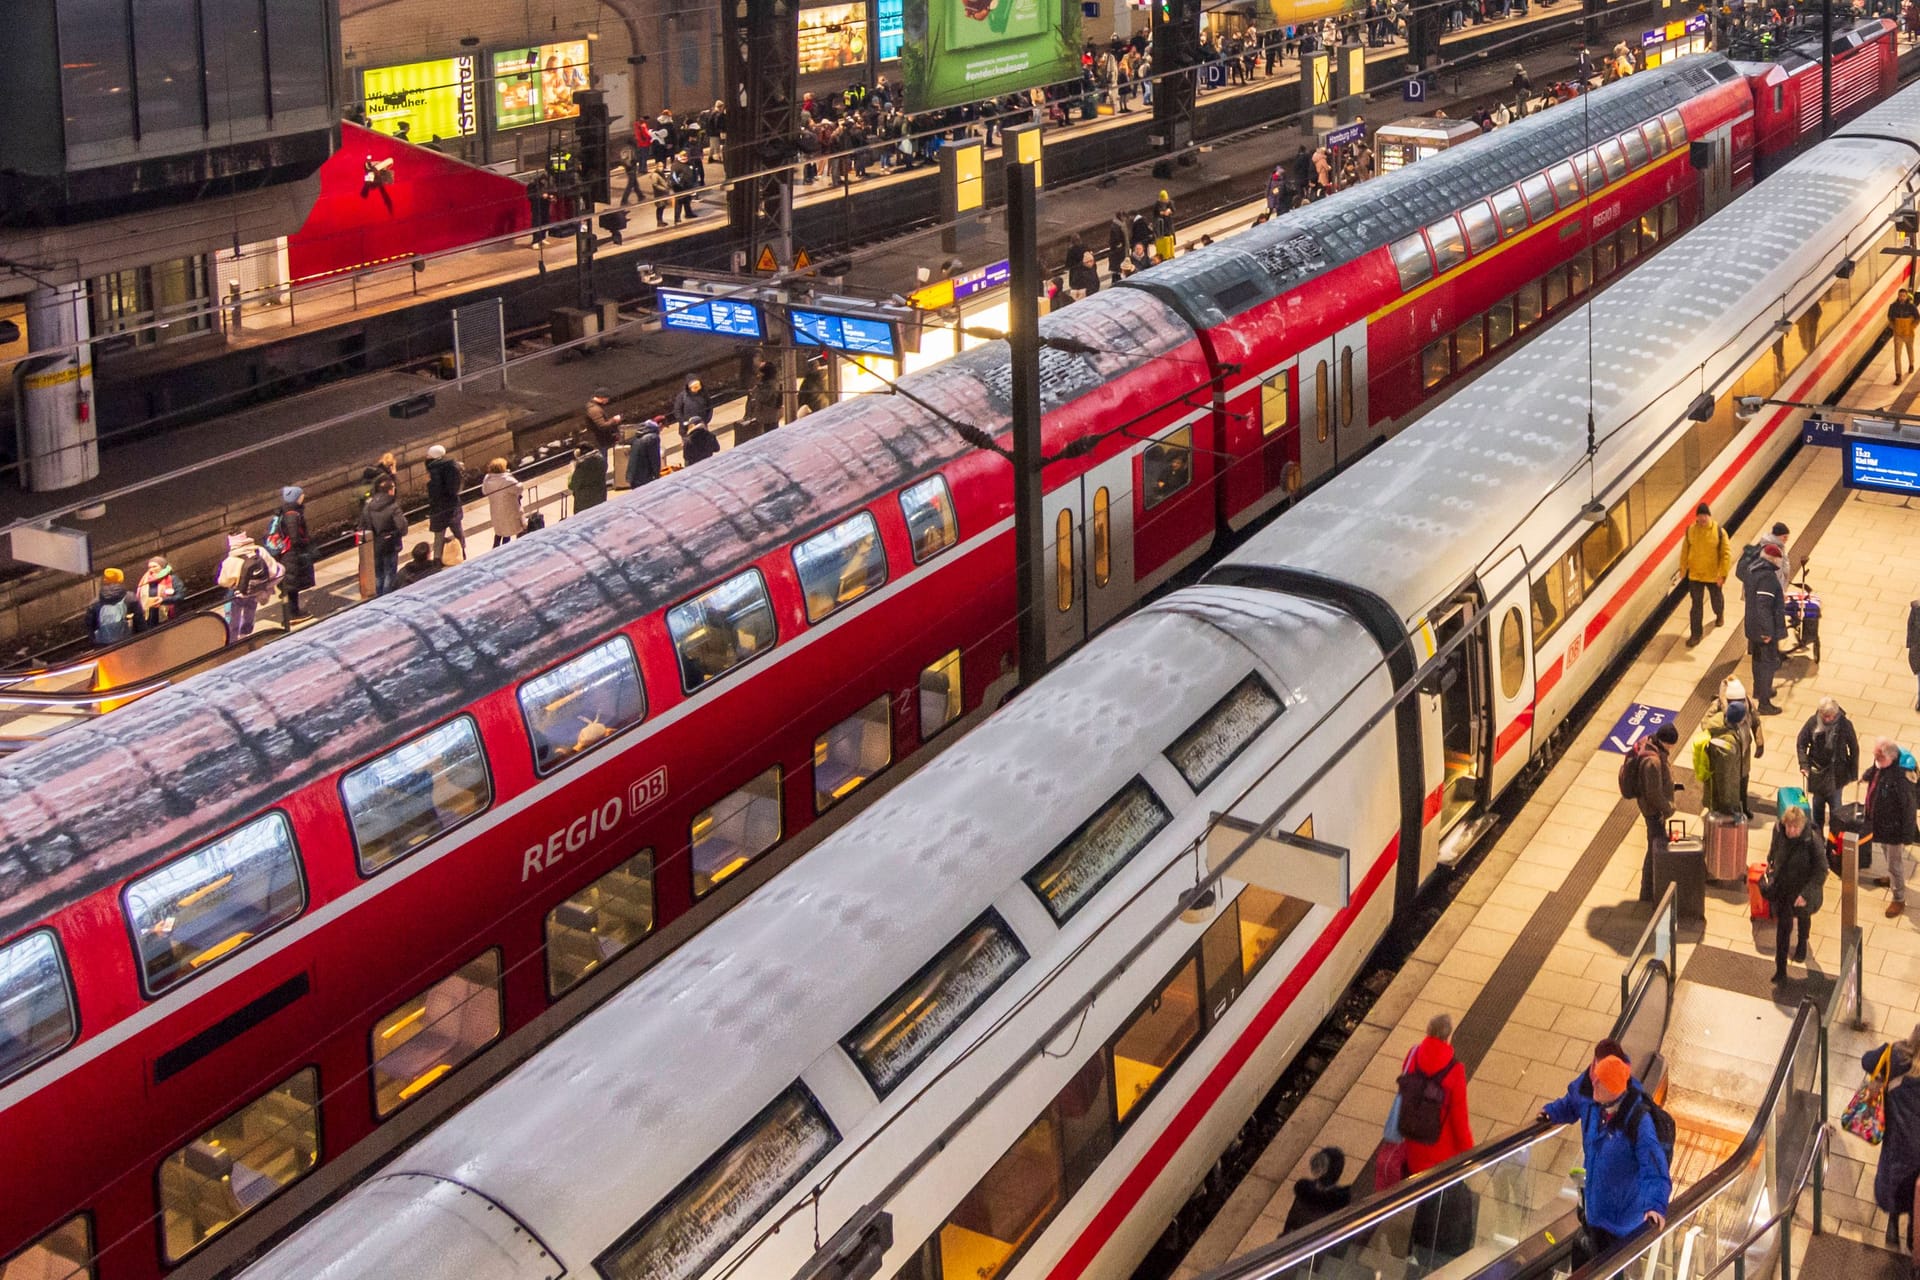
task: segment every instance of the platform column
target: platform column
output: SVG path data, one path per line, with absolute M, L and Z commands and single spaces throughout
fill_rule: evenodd
M 724 47 L 728 121 L 724 157 L 729 228 L 734 245 L 734 266 L 737 274 L 757 273 L 765 253 L 782 272 L 795 261 L 792 225 L 794 166 L 799 160 L 797 9 L 789 0 L 727 0 Z M 798 411 L 798 365 L 792 343 L 782 340 L 765 354 L 777 364 L 784 393 L 782 420 L 792 422 Z
M 1199 24 L 1201 7 L 1197 0 L 1157 0 L 1153 7 L 1152 48 L 1154 131 L 1151 139 L 1158 151 L 1167 156 L 1182 153 L 1191 145 L 1199 56 Z M 1156 166 L 1156 176 L 1170 176 L 1171 170 Z
M 28 350 L 45 353 L 25 362 L 21 385 L 23 409 L 20 438 L 24 485 L 34 491 L 52 491 L 81 484 L 98 476 L 98 450 L 93 409 L 93 376 L 87 291 L 83 282 L 42 287 L 28 295 L 26 311 Z

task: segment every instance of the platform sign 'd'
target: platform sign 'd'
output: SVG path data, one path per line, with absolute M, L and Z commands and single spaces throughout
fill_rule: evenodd
M 1639 742 L 1650 737 L 1663 725 L 1674 723 L 1677 717 L 1675 710 L 1637 703 L 1632 703 L 1601 744 L 1602 750 L 1623 754 L 1631 750 Z
M 657 290 L 662 328 L 755 340 L 762 340 L 764 332 L 759 311 L 752 303 L 733 299 L 708 297 L 704 295 L 662 288 Z

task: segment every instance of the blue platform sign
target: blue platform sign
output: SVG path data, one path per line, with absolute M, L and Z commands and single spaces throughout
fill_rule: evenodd
M 1203 67 L 1204 86 L 1210 89 L 1224 87 L 1227 82 L 1227 71 L 1225 65 L 1218 60 L 1204 62 Z
M 1406 79 L 1403 83 L 1403 99 L 1407 102 L 1412 103 L 1423 102 L 1426 97 L 1427 86 L 1423 78 L 1417 75 Z
M 1838 447 L 1842 446 L 1845 432 L 1844 424 L 1815 415 L 1809 415 L 1803 422 L 1802 440 L 1804 444 L 1811 446 Z
M 1600 746 L 1602 750 L 1625 754 L 1639 742 L 1649 737 L 1662 726 L 1674 722 L 1678 714 L 1675 710 L 1637 703 L 1632 703 Z
M 764 335 L 759 309 L 751 302 L 722 298 L 711 298 L 701 294 L 662 288 L 656 290 L 663 328 L 761 341 Z
M 1326 147 L 1338 147 L 1364 141 L 1366 134 L 1366 126 L 1364 122 L 1356 122 L 1327 132 L 1324 136 L 1323 142 Z
M 884 319 L 857 317 L 794 308 L 788 312 L 795 343 L 804 346 L 817 346 L 853 354 L 894 357 L 897 353 L 892 322 Z
M 1890 439 L 1849 433 L 1843 439 L 1843 481 L 1847 488 L 1904 496 L 1920 495 L 1920 441 Z

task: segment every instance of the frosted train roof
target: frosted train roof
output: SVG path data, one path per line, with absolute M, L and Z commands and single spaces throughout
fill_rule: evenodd
M 1288 708 L 1273 732 L 1304 738 L 1329 707 L 1376 668 L 1380 656 L 1353 620 L 1331 608 L 1266 592 L 1220 590 L 1201 600 L 1173 598 L 1124 620 L 796 863 L 607 1001 L 250 1271 L 247 1280 L 305 1277 L 321 1243 L 350 1249 L 361 1264 L 328 1267 L 329 1280 L 384 1276 L 385 1254 L 419 1222 L 373 1211 L 394 1175 L 431 1174 L 456 1180 L 518 1216 L 575 1274 L 711 1155 L 933 956 L 1137 774 L 1141 751 L 1173 742 L 1262 659 Z M 471 1230 L 451 1230 L 439 1247 L 484 1256 L 488 1246 Z M 1115 883 L 1148 883 L 1161 863 L 1140 858 L 1120 871 Z M 1285 682 L 1314 673 L 1314 702 Z M 582 1166 L 602 1192 L 580 1195 Z M 325 1225 L 328 1218 L 356 1223 L 363 1236 Z M 1195 805 L 1182 817 L 1197 829 L 1207 813 Z M 1101 742 L 1127 742 L 1129 752 L 1088 749 Z
M 1903 144 L 1838 137 L 1803 157 L 1501 360 L 1352 469 L 1335 478 L 1230 557 L 1229 564 L 1284 566 L 1356 583 L 1378 594 L 1408 621 L 1473 575 L 1526 518 L 1529 506 L 1566 478 L 1583 475 L 1589 390 L 1587 333 L 1592 330 L 1592 406 L 1603 455 L 1625 449 L 1636 455 L 1681 420 L 1688 402 L 1706 385 L 1737 371 L 1780 313 L 1783 294 L 1797 304 L 1826 283 L 1819 265 L 1834 261 L 1844 236 L 1885 203 L 1914 165 L 1915 152 Z M 1909 89 L 1886 112 L 1889 119 L 1920 112 L 1920 89 Z M 1659 409 L 1637 412 L 1665 388 Z M 1920 129 L 1908 124 L 1901 134 L 1920 138 Z
M 568 656 L 615 626 L 651 613 L 861 502 L 972 451 L 948 426 L 900 395 L 850 400 L 685 472 L 343 615 L 14 755 L 0 766 L 0 938 L 165 854 L 182 851 L 298 788 L 432 724 L 475 699 Z M 1099 397 L 1119 376 L 1185 344 L 1191 333 L 1165 305 L 1143 293 L 1113 291 L 1042 321 L 1043 333 L 1079 339 L 1092 354 L 1046 351 L 1043 405 L 1050 410 L 1068 395 Z M 994 341 L 901 381 L 915 396 L 956 419 L 999 434 L 1010 418 L 1006 344 Z
M 1207 328 L 1338 265 L 1402 238 L 1500 187 L 1509 185 L 1739 75 L 1720 54 L 1690 57 L 1616 82 L 1572 103 L 1536 113 L 1499 130 L 1280 216 L 1213 246 L 1157 266 L 1129 283 L 1129 287 L 1165 294 Z

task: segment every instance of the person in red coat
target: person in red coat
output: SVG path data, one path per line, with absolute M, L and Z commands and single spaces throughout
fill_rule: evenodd
M 1454 1055 L 1451 1042 L 1455 1027 L 1450 1014 L 1440 1013 L 1428 1022 L 1426 1037 L 1408 1054 L 1402 1073 L 1418 1072 L 1439 1078 L 1445 1094 L 1439 1139 L 1430 1145 L 1406 1137 L 1405 1146 L 1408 1174 L 1417 1174 L 1440 1164 L 1472 1148 L 1475 1144 L 1471 1129 L 1465 1068 Z

